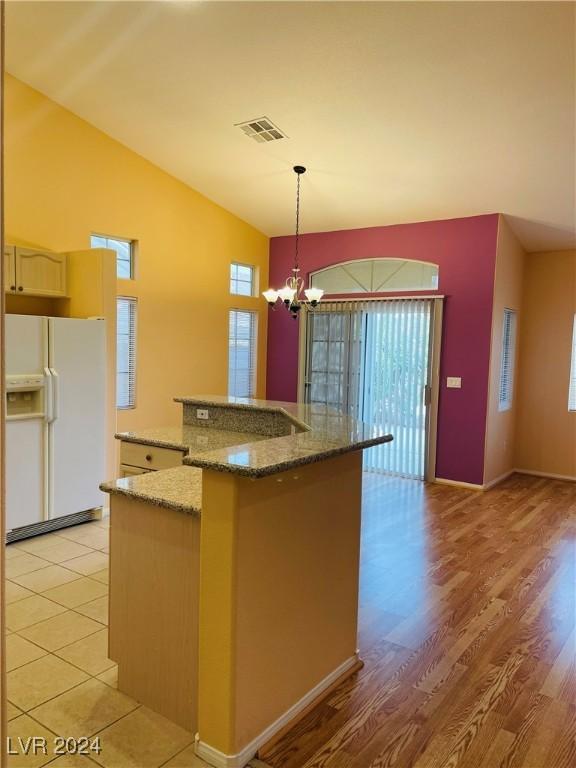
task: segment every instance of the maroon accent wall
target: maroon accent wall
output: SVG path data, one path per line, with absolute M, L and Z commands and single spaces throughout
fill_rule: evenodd
M 441 379 L 439 407 L 436 477 L 482 485 L 489 371 L 491 327 L 498 224 L 498 213 L 458 219 L 302 235 L 300 248 L 302 273 L 307 282 L 308 273 L 330 265 L 355 259 L 389 257 L 429 261 L 439 265 L 439 294 L 446 296 L 445 304 L 440 375 Z M 297 396 L 298 349 L 298 324 L 279 306 L 275 311 L 269 311 L 267 372 L 267 399 L 295 401 Z M 270 285 L 280 288 L 292 267 L 294 236 L 272 238 L 270 248 Z M 462 389 L 446 389 L 446 376 L 462 376 Z

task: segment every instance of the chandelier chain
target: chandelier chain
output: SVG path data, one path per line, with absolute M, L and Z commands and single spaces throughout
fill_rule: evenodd
M 313 311 L 318 305 L 324 292 L 321 288 L 311 286 L 306 289 L 304 279 L 299 273 L 300 204 L 301 183 L 300 176 L 306 172 L 306 167 L 299 165 L 294 165 L 293 170 L 297 175 L 296 206 L 296 220 L 294 254 L 294 266 L 291 273 L 286 279 L 284 287 L 278 290 L 270 288 L 262 293 L 273 310 L 278 298 L 295 320 L 302 310 Z
M 297 184 L 296 207 L 296 224 L 295 247 L 295 270 L 297 271 L 299 268 L 299 223 L 300 201 L 300 175 L 298 172 L 297 177 Z

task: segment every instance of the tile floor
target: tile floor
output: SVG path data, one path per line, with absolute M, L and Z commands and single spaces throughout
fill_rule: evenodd
M 116 666 L 107 656 L 108 588 L 108 520 L 95 521 L 8 545 L 6 565 L 8 713 L 12 749 L 21 753 L 9 756 L 9 768 L 35 768 L 46 765 L 62 768 L 94 768 L 98 765 L 109 768 L 200 768 L 206 765 L 193 754 L 193 735 L 118 691 Z M 100 737 L 101 754 L 56 756 L 53 750 L 54 736 L 69 737 Z M 30 736 L 45 737 L 48 744 L 48 754 L 24 755 L 19 747 Z

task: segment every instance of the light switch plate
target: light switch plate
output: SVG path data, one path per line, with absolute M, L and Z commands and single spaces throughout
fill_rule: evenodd
M 208 420 L 209 418 L 209 413 L 207 409 L 197 409 L 196 414 L 198 419 L 204 420 Z
M 462 385 L 462 381 L 461 377 L 447 377 L 447 388 L 456 388 L 460 389 Z

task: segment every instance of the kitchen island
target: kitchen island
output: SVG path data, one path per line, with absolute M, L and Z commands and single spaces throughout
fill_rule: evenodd
M 110 656 L 119 664 L 119 688 L 197 734 L 196 752 L 214 766 L 244 766 L 267 742 L 342 679 L 358 668 L 357 631 L 362 449 L 393 439 L 373 427 L 317 406 L 200 396 L 177 399 L 183 405 L 183 431 L 196 439 L 170 446 L 180 448 L 183 465 L 120 480 L 102 486 L 111 496 Z M 134 432 L 117 437 L 147 446 L 150 436 Z M 155 446 L 168 447 L 157 431 Z

